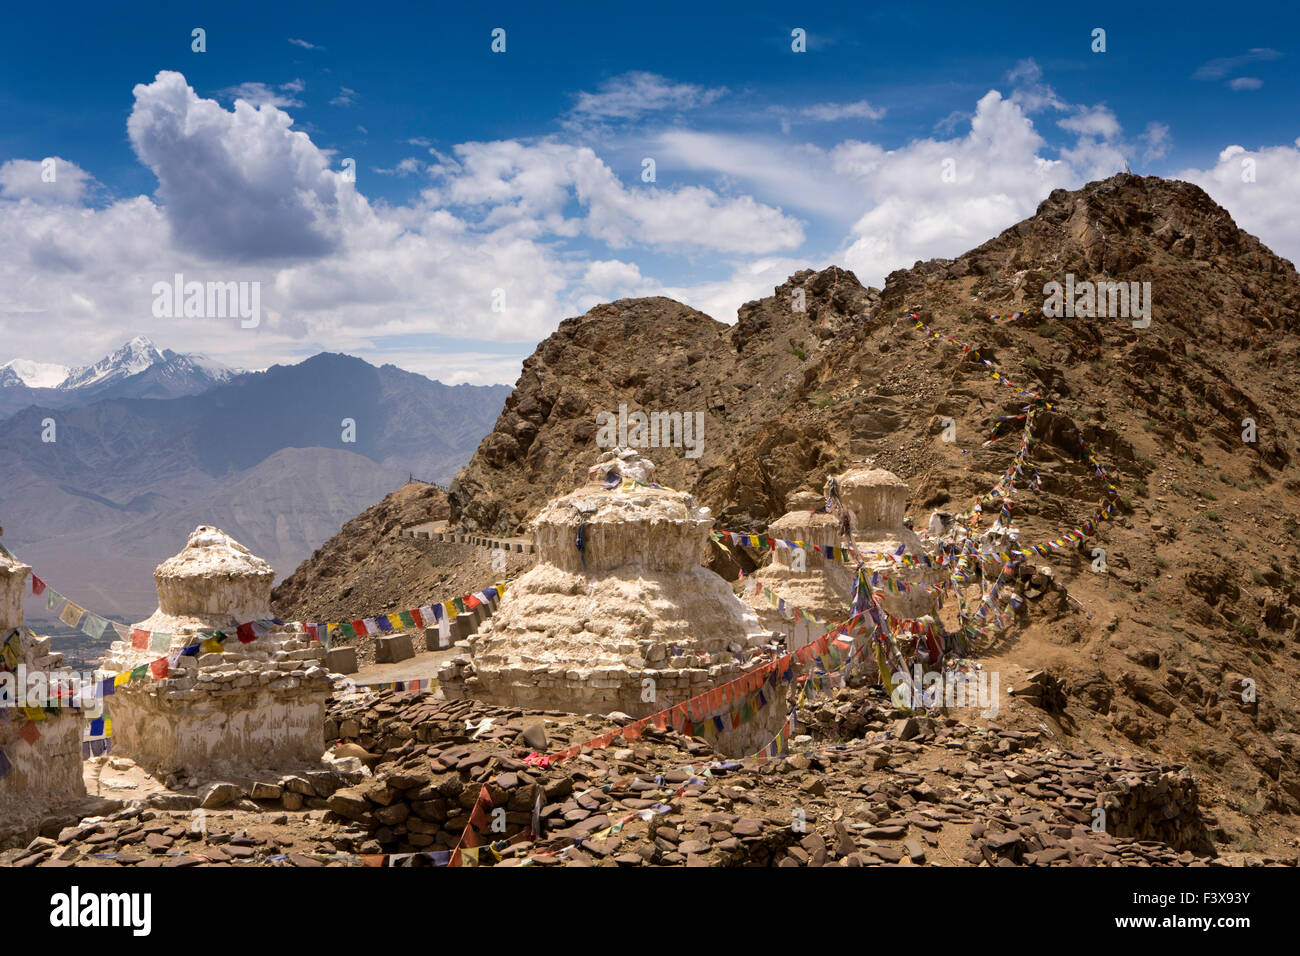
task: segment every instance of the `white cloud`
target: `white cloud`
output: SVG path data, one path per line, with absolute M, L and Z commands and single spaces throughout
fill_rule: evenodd
M 1228 84 L 1229 88 L 1235 91 L 1254 90 L 1261 88 L 1264 83 L 1259 78 L 1251 77 L 1239 77 L 1230 80 Z
M 869 285 L 918 259 L 960 254 L 1030 214 L 1053 187 L 1076 187 L 1122 168 L 1126 150 L 1145 149 L 1147 159 L 1166 155 L 1169 127 L 1152 121 L 1131 145 L 1110 109 L 1066 103 L 1046 86 L 1034 62 L 1018 65 L 1009 96 L 992 90 L 977 102 L 967 134 L 914 140 L 896 148 L 851 139 L 829 149 L 784 138 L 680 129 L 657 130 L 613 160 L 564 138 L 461 143 L 446 156 L 416 137 L 432 161 L 408 156 L 387 173 L 429 175 L 424 191 L 407 203 L 370 202 L 329 165 L 329 157 L 276 106 L 238 103 L 231 109 L 197 96 L 180 74 L 166 73 L 138 87 L 127 130 L 138 157 L 159 177 L 158 194 L 89 205 L 94 181 L 74 163 L 60 159 L 60 199 L 36 193 L 37 161 L 11 160 L 0 167 L 0 324 L 6 355 L 73 365 L 98 358 L 133 334 L 147 334 L 164 347 L 206 353 L 230 366 L 262 367 L 325 348 L 387 358 L 376 342 L 427 335 L 521 343 L 525 353 L 563 317 L 621 296 L 670 295 L 727 322 L 743 302 L 765 295 L 796 270 L 843 263 Z M 1282 255 L 1300 249 L 1300 143 L 1248 153 L 1239 146 L 1225 150 L 1213 168 L 1184 172 Z M 265 318 L 256 332 L 219 319 L 153 319 L 151 286 L 179 271 L 192 280 L 260 280 Z M 518 358 L 470 345 L 454 357 L 427 357 L 412 345 L 399 364 L 450 381 L 514 381 Z M 701 282 L 655 276 L 666 256 L 689 256 L 694 274 L 719 277 Z M 614 174 L 644 147 L 658 160 L 659 184 L 642 183 L 636 167 Z M 1075 141 L 1054 151 L 1035 127 L 1031 110 L 1052 110 L 1047 130 Z M 792 208 L 817 216 L 813 243 L 808 243 Z M 590 109 L 608 117 L 640 108 L 611 100 Z M 1240 182 L 1242 159 L 1255 160 L 1258 183 Z M 945 160 L 951 160 L 956 181 L 944 182 Z
M 1253 63 L 1271 61 L 1281 57 L 1282 53 L 1274 49 L 1268 48 L 1252 48 L 1245 54 L 1236 56 L 1213 59 L 1203 64 L 1194 72 L 1193 77 L 1197 79 L 1222 79 L 1237 71 L 1242 67 Z
M 198 96 L 180 74 L 166 72 L 136 89 L 127 132 L 137 155 L 158 176 L 157 196 L 120 199 L 96 210 L 68 183 L 67 203 L 34 203 L 24 196 L 30 165 L 6 164 L 0 198 L 0 316 L 7 355 L 77 364 L 98 358 L 134 334 L 147 334 L 164 347 L 205 353 L 231 366 L 262 367 L 325 348 L 367 355 L 383 337 L 437 334 L 474 340 L 521 341 L 526 352 L 559 321 L 607 298 L 661 292 L 662 282 L 642 275 L 634 257 L 597 255 L 566 247 L 573 236 L 613 247 L 745 256 L 798 246 L 803 239 L 801 223 L 769 205 L 697 186 L 624 185 L 592 149 L 556 142 L 462 144 L 451 161 L 439 154 L 430 187 L 408 205 L 372 204 L 328 164 L 327 155 L 278 107 L 237 102 L 232 109 Z M 254 332 L 222 319 L 155 319 L 152 285 L 179 272 L 189 281 L 260 281 L 264 320 Z M 467 353 L 439 370 L 450 381 L 514 380 L 518 359 Z M 415 170 L 420 162 L 412 157 L 397 164 L 401 171 Z
M 618 298 L 634 294 L 633 290 L 645 288 L 646 282 L 637 264 L 615 260 L 598 260 L 588 264 L 583 277 L 583 284 L 591 293 Z
M 1145 144 L 1144 159 L 1149 160 L 1163 158 L 1167 153 L 1171 145 L 1171 139 L 1168 125 L 1153 121 L 1148 123 L 1140 139 Z
M 336 106 L 351 106 L 356 102 L 358 95 L 356 91 L 346 87 L 340 87 L 339 92 L 335 97 L 330 100 L 330 104 Z
M 1018 106 L 1027 114 L 1033 114 L 1048 109 L 1063 110 L 1068 108 L 1068 104 L 1063 101 L 1050 86 L 1042 82 L 1042 69 L 1032 57 L 1017 62 L 1014 68 L 1007 73 L 1006 79 L 1012 91 L 1008 98 Z
M 825 103 L 815 104 L 801 109 L 799 113 L 811 120 L 819 122 L 829 122 L 849 118 L 858 118 L 876 120 L 883 118 L 886 111 L 882 108 L 874 107 L 866 100 L 847 103 Z
M 811 104 L 799 107 L 775 106 L 770 108 L 769 112 L 779 117 L 783 132 L 788 133 L 794 124 L 805 123 L 825 123 L 841 121 L 847 119 L 879 120 L 886 115 L 885 109 L 872 106 L 866 99 L 853 102 L 827 102 Z
M 40 160 L 11 159 L 0 165 L 0 198 L 13 200 L 26 199 L 39 203 L 76 203 L 84 200 L 95 183 L 93 177 L 72 162 L 56 156 Z
M 288 38 L 288 42 L 293 45 L 310 50 L 323 50 L 324 48 L 301 39 L 295 38 Z
M 551 141 L 529 144 L 513 141 L 462 144 L 456 147 L 457 167 L 438 167 L 445 181 L 428 195 L 448 205 L 484 207 L 488 210 L 483 222 L 497 227 L 510 223 L 523 224 L 535 234 L 586 235 L 617 249 L 635 245 L 689 247 L 720 252 L 757 254 L 796 247 L 804 240 L 800 222 L 747 196 L 728 198 L 701 186 L 685 186 L 669 189 L 648 184 L 626 187 L 592 149 Z M 580 219 L 566 218 L 565 207 L 575 200 L 583 213 Z
M 824 268 L 830 261 L 816 261 L 800 258 L 762 258 L 736 264 L 729 275 L 720 279 L 686 285 L 669 285 L 648 294 L 664 295 L 678 300 L 722 322 L 735 323 L 740 305 L 772 294 L 774 289 L 796 271 L 807 268 Z
M 726 88 L 709 88 L 687 83 L 674 83 L 662 76 L 650 72 L 634 71 L 616 77 L 602 84 L 596 93 L 580 92 L 568 118 L 569 123 L 580 125 L 634 119 L 651 112 L 688 110 L 710 104 L 726 94 Z
M 1103 105 L 1089 107 L 1078 107 L 1072 114 L 1058 121 L 1057 126 L 1080 135 L 1100 138 L 1106 140 L 1112 140 L 1118 136 L 1121 129 L 1118 120 L 1113 112 Z
M 1291 144 L 1250 151 L 1239 145 L 1232 145 L 1221 151 L 1215 164 L 1207 169 L 1186 169 L 1176 177 L 1198 184 L 1218 203 L 1230 211 L 1237 225 L 1256 236 L 1274 251 L 1296 262 L 1300 258 L 1300 138 Z
M 923 139 L 891 151 L 870 143 L 846 142 L 832 151 L 837 171 L 856 178 L 865 212 L 853 226 L 851 240 L 834 259 L 855 271 L 862 282 L 879 285 L 890 271 L 911 265 L 915 260 L 957 255 L 975 246 L 1031 213 L 1051 189 L 1078 184 L 1079 172 L 1068 162 L 1040 157 L 1046 145 L 1019 104 L 993 90 L 979 100 L 968 136 L 950 140 Z M 945 181 L 944 170 L 950 171 L 952 181 Z
M 388 175 L 407 176 L 418 173 L 425 168 L 425 164 L 415 157 L 406 157 L 398 162 L 393 168 L 382 168 L 376 167 L 375 171 L 381 174 Z
M 830 216 L 843 216 L 847 213 L 843 182 L 837 182 L 829 155 L 818 147 L 807 144 L 792 144 L 783 140 L 766 140 L 757 136 L 670 129 L 660 134 L 654 142 L 651 152 L 664 164 L 674 164 L 688 170 L 720 173 L 727 180 L 746 184 L 761 195 L 780 197 L 784 205 Z
M 246 82 L 219 91 L 217 95 L 231 101 L 241 100 L 255 107 L 268 106 L 279 108 L 297 108 L 306 105 L 293 94 L 301 92 L 306 87 L 302 80 L 298 79 L 274 88 L 260 82 Z
M 213 101 L 199 98 L 179 73 L 164 71 L 152 83 L 135 86 L 136 102 L 128 120 L 128 134 L 137 155 L 156 174 L 168 221 L 180 247 L 222 258 L 246 261 L 323 255 L 336 248 L 348 219 L 364 210 L 365 202 L 341 173 L 329 170 L 324 156 L 304 133 L 291 130 L 292 117 L 273 106 L 254 107 L 240 99 L 229 112 Z

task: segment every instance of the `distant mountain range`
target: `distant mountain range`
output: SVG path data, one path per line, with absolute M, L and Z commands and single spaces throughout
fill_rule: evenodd
M 231 381 L 241 374 L 204 356 L 157 349 L 147 337 L 136 337 L 121 348 L 93 365 L 72 369 L 58 365 L 15 359 L 0 366 L 0 418 L 31 405 L 56 408 L 78 407 L 107 398 L 173 398 L 201 393 L 216 385 Z
M 359 511 L 406 481 L 409 476 L 447 484 L 491 428 L 511 389 L 506 386 L 447 385 L 387 364 L 379 368 L 355 357 L 324 352 L 301 363 L 257 372 L 235 372 L 201 358 L 159 349 L 138 338 L 99 363 L 69 372 L 56 388 L 33 388 L 25 381 L 49 379 L 53 373 L 19 361 L 0 367 L 0 398 L 27 393 L 23 406 L 0 414 L 0 520 L 6 544 L 72 600 L 133 622 L 147 615 L 156 605 L 152 569 L 183 546 L 186 537 L 199 523 L 222 527 L 287 575 Z M 49 418 L 55 422 L 54 442 L 43 441 Z M 28 611 L 39 624 L 43 609 L 28 601 Z M 3 385 L 16 376 L 22 384 Z

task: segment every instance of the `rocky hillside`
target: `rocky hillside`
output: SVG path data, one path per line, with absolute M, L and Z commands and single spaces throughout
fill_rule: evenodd
M 917 332 L 907 312 L 975 347 L 1009 376 L 1059 406 L 1046 416 L 1031 458 L 1043 484 L 1018 496 L 1014 515 L 1026 541 L 1042 541 L 1072 529 L 1096 511 L 1104 489 L 1080 459 L 1074 422 L 1122 490 L 1125 512 L 1076 552 L 1060 551 L 1050 561 L 1058 586 L 980 657 L 1009 686 L 1040 667 L 1065 679 L 1066 707 L 1051 713 L 1021 702 L 1019 720 L 1100 752 L 1156 754 L 1190 764 L 1229 841 L 1244 850 L 1295 839 L 1300 826 L 1300 725 L 1294 703 L 1300 671 L 1300 493 L 1293 422 L 1300 411 L 1300 277 L 1194 185 L 1128 175 L 1049 195 L 1034 216 L 957 259 L 927 261 L 889 275 L 883 290 L 866 289 L 844 269 L 796 273 L 770 297 L 745 304 L 731 327 L 665 298 L 622 300 L 564 321 L 529 360 L 495 428 L 450 487 L 450 518 L 467 529 L 515 534 L 545 499 L 572 488 L 596 454 L 596 414 L 619 408 L 704 414 L 702 454 L 649 448 L 663 484 L 695 492 L 731 530 L 758 530 L 784 511 L 792 492 L 820 490 L 826 476 L 859 459 L 891 469 L 911 484 L 911 516 L 923 524 L 932 508 L 963 509 L 995 483 L 1016 449 L 1014 434 L 983 448 L 998 416 L 1015 414 L 1025 404 L 958 348 Z M 1135 329 L 1128 318 L 1046 318 L 1044 284 L 1072 281 L 1150 282 L 1152 324 Z M 1093 572 L 1092 547 L 1105 548 L 1108 573 Z M 943 440 L 944 419 L 954 420 L 956 442 Z M 1244 419 L 1254 421 L 1256 441 L 1243 441 Z
M 409 589 L 412 581 L 395 579 L 395 575 L 410 575 L 415 569 L 411 553 L 396 553 L 388 549 L 389 542 L 402 527 L 443 519 L 447 516 L 446 492 L 437 485 L 416 482 L 405 485 L 345 524 L 337 534 L 326 542 L 273 590 L 272 597 L 276 612 L 287 618 L 332 619 L 328 616 L 335 608 L 340 616 L 355 611 L 373 595 L 375 576 L 374 562 L 383 548 L 384 570 L 380 576 L 383 587 L 398 586 Z M 382 609 L 375 604 L 374 613 Z
M 490 553 L 475 546 L 401 538 L 397 533 L 400 529 L 445 519 L 448 512 L 447 494 L 439 486 L 415 482 L 398 489 L 348 523 L 272 591 L 273 610 L 286 619 L 333 620 L 353 618 L 360 614 L 388 613 L 478 590 L 494 581 L 509 578 L 531 563 L 531 556 L 509 554 L 505 572 L 493 571 Z

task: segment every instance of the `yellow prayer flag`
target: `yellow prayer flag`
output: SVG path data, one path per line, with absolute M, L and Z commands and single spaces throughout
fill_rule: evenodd
M 69 601 L 59 616 L 62 621 L 72 627 L 77 627 L 81 619 L 85 614 L 85 610 L 77 605 Z

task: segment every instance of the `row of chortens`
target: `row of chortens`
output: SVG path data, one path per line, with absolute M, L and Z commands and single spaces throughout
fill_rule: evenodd
M 629 449 L 601 454 L 584 485 L 547 503 L 531 524 L 538 561 L 510 586 L 494 616 L 457 648 L 439 673 L 440 694 L 539 710 L 644 717 L 729 682 L 785 651 L 797 650 L 822 635 L 809 621 L 783 616 L 749 586 L 740 599 L 724 579 L 704 567 L 714 516 L 691 495 L 654 485 L 654 463 Z M 294 624 L 276 624 L 270 611 L 271 567 L 221 530 L 203 525 L 192 532 L 183 549 L 155 569 L 158 609 L 132 629 L 171 636 L 166 648 L 116 640 L 101 661 L 99 680 L 168 656 L 167 676 L 119 684 L 107 702 L 113 729 L 112 757 L 128 759 L 156 778 L 200 780 L 319 765 L 328 747 L 324 735 L 326 701 L 338 680 L 324 667 L 325 648 Z M 796 493 L 769 533 L 820 547 L 849 545 L 862 551 L 924 555 L 926 546 L 904 521 L 908 487 L 888 471 L 858 466 L 828 480 L 825 495 Z M 0 840 L 38 829 L 41 818 L 84 799 L 80 713 L 64 712 L 43 721 L 35 744 L 17 743 L 21 720 L 0 716 L 0 746 L 14 764 L 0 782 Z M 776 549 L 750 581 L 827 620 L 842 620 L 851 601 L 854 570 L 817 552 Z M 30 567 L 0 556 L 0 627 L 17 635 L 18 657 L 30 668 L 55 669 L 60 657 L 23 628 L 22 599 Z M 787 723 L 787 700 L 775 692 L 739 726 L 725 728 L 713 743 L 719 752 L 741 756 L 764 746 Z M 885 594 L 885 609 L 899 617 L 916 617 L 934 610 L 930 591 Z M 868 566 L 914 582 L 936 583 L 934 569 L 878 562 Z M 219 649 L 180 653 L 216 630 L 232 635 Z M 255 641 L 235 641 L 235 627 L 249 621 L 267 622 Z

